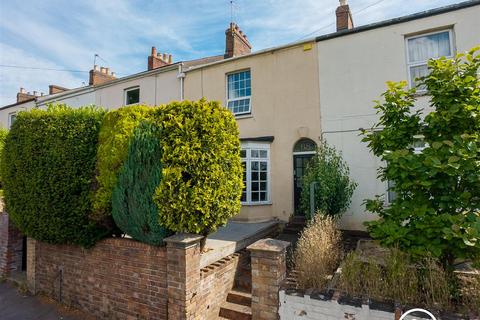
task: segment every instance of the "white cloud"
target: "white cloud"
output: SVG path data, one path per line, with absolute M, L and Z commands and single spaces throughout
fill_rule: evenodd
M 224 31 L 230 20 L 229 0 L 170 1 L 166 0 L 93 0 L 87 1 L 75 0 L 63 1 L 59 0 L 29 1 L 17 5 L 14 1 L 2 2 L 0 13 L 0 50 L 1 60 L 16 65 L 35 66 L 39 65 L 58 68 L 88 70 L 93 66 L 93 54 L 97 53 L 108 62 L 99 61 L 122 76 L 145 70 L 150 46 L 155 45 L 159 51 L 171 53 L 176 61 L 224 53 Z M 234 19 L 248 36 L 255 50 L 266 48 L 295 41 L 315 31 L 311 36 L 334 31 L 336 0 L 236 0 L 235 4 Z M 45 90 L 51 82 L 67 86 L 78 86 L 83 81 L 88 81 L 88 75 L 0 68 L 2 84 L 0 90 L 0 104 L 14 100 L 19 86 L 23 86 L 30 90 Z M 456 2 L 453 0 L 420 0 L 412 1 L 386 0 L 349 0 L 356 26 Z M 369 5 L 374 5 L 363 12 L 355 13 Z

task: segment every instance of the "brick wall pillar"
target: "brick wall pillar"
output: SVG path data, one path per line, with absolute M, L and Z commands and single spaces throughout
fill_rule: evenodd
M 247 247 L 251 254 L 252 282 L 252 320 L 274 320 L 279 319 L 278 313 L 279 301 L 279 290 L 281 283 L 286 278 L 286 249 L 291 243 L 273 239 L 262 239 Z
M 167 277 L 168 299 L 168 319 L 183 320 L 192 319 L 196 319 L 197 302 L 199 294 L 200 278 L 200 241 L 203 237 L 198 235 L 188 234 L 178 234 L 163 240 L 167 243 Z
M 27 249 L 26 247 L 27 253 L 27 285 L 29 290 L 32 294 L 36 294 L 36 280 L 37 282 L 36 276 L 37 244 L 36 240 L 32 238 L 27 238 Z

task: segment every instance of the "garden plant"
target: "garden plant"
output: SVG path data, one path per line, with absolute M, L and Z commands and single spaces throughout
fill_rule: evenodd
M 393 182 L 391 189 L 397 196 L 388 207 L 380 196 L 366 201 L 367 210 L 379 215 L 380 220 L 367 223 L 369 234 L 386 246 L 395 246 L 418 257 L 432 256 L 440 259 L 444 267 L 451 270 L 456 259 L 470 259 L 478 262 L 480 258 L 480 86 L 479 72 L 480 62 L 479 48 L 475 48 L 465 54 L 459 54 L 453 59 L 442 58 L 428 61 L 429 74 L 420 80 L 421 88 L 425 88 L 430 104 L 423 112 L 415 106 L 418 96 L 415 88 L 407 89 L 405 82 L 396 83 L 388 82 L 388 89 L 383 95 L 383 101 L 378 101 L 375 107 L 380 117 L 373 130 L 363 130 L 363 140 L 374 154 L 384 161 L 385 165 L 379 171 L 380 180 Z M 424 145 L 423 151 L 414 147 Z

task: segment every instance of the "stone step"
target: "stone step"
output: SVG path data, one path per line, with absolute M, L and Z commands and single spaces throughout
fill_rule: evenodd
M 233 303 L 231 303 L 227 301 L 227 302 L 223 303 L 220 309 L 219 316 L 227 319 L 242 320 L 251 320 L 252 318 L 252 314 L 251 307 L 246 306 Z
M 241 291 L 241 290 L 232 289 L 229 293 L 227 297 L 227 302 L 233 303 L 245 306 L 251 307 L 252 297 L 250 292 Z

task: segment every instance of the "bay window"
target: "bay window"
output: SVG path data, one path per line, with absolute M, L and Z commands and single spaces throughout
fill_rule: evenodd
M 244 186 L 241 200 L 242 204 L 248 204 L 252 205 L 257 204 L 266 204 L 270 202 L 270 165 L 269 144 L 246 143 L 242 144 L 241 155 L 243 170 L 243 180 Z

